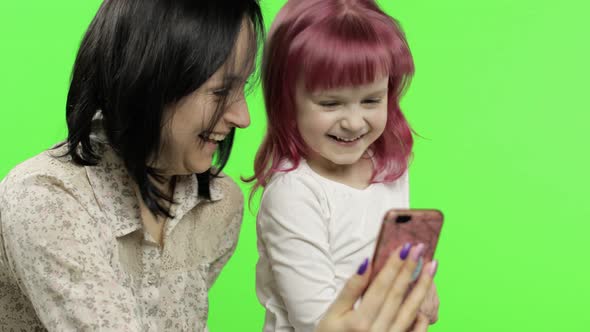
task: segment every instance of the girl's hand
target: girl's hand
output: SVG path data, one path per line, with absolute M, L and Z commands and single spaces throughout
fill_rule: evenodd
M 415 287 L 404 297 L 410 285 L 412 274 L 417 265 L 416 248 L 409 253 L 406 252 L 400 256 L 401 248 L 398 248 L 368 288 L 370 272 L 366 262 L 359 268 L 359 272 L 349 280 L 316 328 L 315 332 L 329 332 L 336 331 L 340 332 L 353 331 L 389 332 L 426 331 L 429 324 L 429 318 L 423 314 L 419 314 L 419 308 L 425 299 L 432 284 L 432 279 L 436 271 L 437 261 L 432 262 L 425 266 Z M 354 305 L 361 296 L 366 288 L 366 291 L 360 303 L 355 310 Z

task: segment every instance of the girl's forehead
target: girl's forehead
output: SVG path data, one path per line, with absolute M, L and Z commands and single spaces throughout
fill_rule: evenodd
M 297 88 L 304 91 L 311 96 L 330 95 L 344 95 L 361 92 L 366 93 L 376 93 L 387 89 L 389 80 L 389 75 L 380 75 L 372 80 L 358 84 L 345 84 L 334 86 L 326 86 L 328 87 L 317 86 L 313 89 L 307 88 L 308 84 L 303 79 L 298 81 Z
M 304 68 L 299 75 L 305 83 L 306 89 L 311 91 L 322 90 L 354 86 L 368 85 L 382 78 L 390 75 L 390 67 L 383 62 L 375 62 L 371 63 L 358 61 L 363 63 L 336 64 L 327 68 L 314 63 L 313 68 Z

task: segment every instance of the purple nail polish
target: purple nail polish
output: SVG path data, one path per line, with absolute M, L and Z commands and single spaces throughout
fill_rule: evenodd
M 368 263 L 369 261 L 367 257 L 359 267 L 357 271 L 358 276 L 359 275 L 363 275 L 366 271 L 368 266 Z
M 405 260 L 408 256 L 412 246 L 411 243 L 406 243 L 403 247 L 400 253 L 400 258 L 403 260 Z

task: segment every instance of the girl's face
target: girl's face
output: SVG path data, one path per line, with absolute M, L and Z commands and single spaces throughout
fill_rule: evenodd
M 318 91 L 312 93 L 307 91 L 302 80 L 297 83 L 295 100 L 297 112 L 297 125 L 300 133 L 309 150 L 307 161 L 311 165 L 327 171 L 344 169 L 357 163 L 373 142 L 377 140 L 383 132 L 386 124 L 387 116 L 388 76 L 378 78 L 369 84 Z
M 242 77 L 238 74 L 234 75 L 230 68 L 245 68 L 248 58 L 246 54 L 249 30 L 243 26 L 237 40 L 235 58 L 236 64 L 230 63 L 225 64 L 201 86 L 197 90 L 181 99 L 178 103 L 166 110 L 165 126 L 162 133 L 162 144 L 159 157 L 154 166 L 164 171 L 166 175 L 183 175 L 206 172 L 212 166 L 213 156 L 218 147 L 218 142 L 223 140 L 234 127 L 243 128 L 248 126 L 250 122 L 248 110 L 244 96 L 244 87 L 247 77 Z M 220 119 L 215 125 L 211 132 L 206 131 L 223 95 L 227 95 L 227 104 Z M 223 78 L 232 77 L 231 85 Z

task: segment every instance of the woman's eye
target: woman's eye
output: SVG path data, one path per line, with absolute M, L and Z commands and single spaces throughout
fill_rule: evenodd
M 227 97 L 229 94 L 231 90 L 230 88 L 222 88 L 215 90 L 211 93 L 214 93 L 212 94 L 218 97 Z
M 228 86 L 220 87 L 212 91 L 213 95 L 217 97 L 224 97 L 224 98 L 230 95 L 235 87 L 236 86 L 230 85 Z

